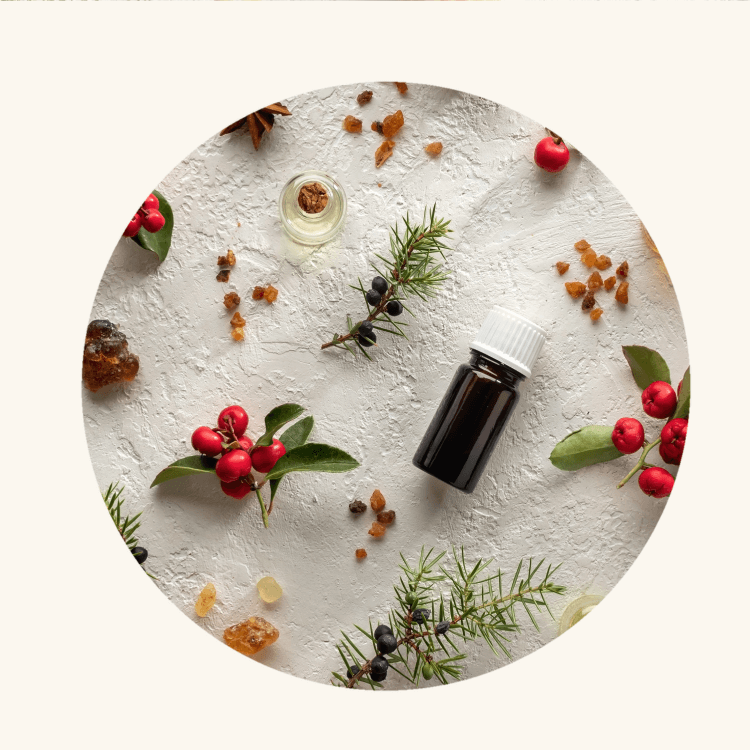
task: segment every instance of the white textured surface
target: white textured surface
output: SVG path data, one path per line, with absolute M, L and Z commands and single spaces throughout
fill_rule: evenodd
M 544 128 L 514 111 L 458 92 L 414 85 L 403 98 L 390 83 L 320 90 L 286 101 L 294 116 L 280 119 L 257 153 L 245 134 L 211 139 L 180 163 L 158 187 L 172 202 L 176 220 L 172 249 L 165 263 L 125 239 L 116 246 L 90 316 L 118 322 L 142 364 L 134 383 L 83 395 L 83 408 L 93 465 L 101 487 L 122 478 L 129 510 L 143 510 L 140 538 L 163 593 L 192 620 L 194 598 L 208 580 L 215 582 L 219 602 L 200 626 L 220 639 L 224 628 L 254 614 L 266 616 L 282 633 L 276 644 L 255 658 L 268 665 L 322 683 L 339 664 L 334 647 L 340 629 L 383 615 L 391 599 L 400 550 L 412 558 L 422 546 L 465 545 L 468 557 L 493 556 L 505 570 L 528 554 L 563 563 L 557 579 L 570 588 L 570 595 L 552 602 L 556 616 L 579 593 L 608 593 L 643 548 L 665 505 L 641 494 L 634 481 L 619 492 L 614 486 L 632 464 L 629 458 L 574 473 L 559 472 L 547 460 L 552 447 L 569 431 L 590 423 L 611 424 L 622 415 L 642 416 L 639 396 L 619 347 L 635 342 L 661 350 L 677 378 L 688 364 L 685 338 L 676 298 L 658 261 L 642 241 L 638 220 L 622 196 L 592 164 L 574 150 L 567 170 L 555 176 L 537 170 L 531 156 Z M 519 311 L 541 325 L 550 336 L 523 391 L 522 400 L 476 492 L 470 497 L 441 485 L 411 466 L 411 457 L 457 365 L 463 362 L 488 306 L 497 303 Z M 283 481 L 268 531 L 262 528 L 255 499 L 238 502 L 225 497 L 211 478 L 182 479 L 148 490 L 159 469 L 190 452 L 190 433 L 230 403 L 241 403 L 250 414 L 250 435 L 257 435 L 265 412 L 288 400 L 306 405 L 317 420 L 313 437 L 348 449 L 363 467 L 345 475 L 302 474 Z M 447 262 L 454 273 L 438 300 L 413 305 L 419 317 L 407 343 L 385 335 L 372 363 L 318 346 L 364 306 L 347 284 L 367 272 L 369 260 L 387 243 L 387 224 L 436 200 L 439 214 L 452 218 L 454 251 Z M 341 182 L 349 198 L 349 215 L 341 239 L 322 252 L 296 249 L 282 238 L 275 206 L 281 188 L 291 176 L 306 169 L 327 170 Z M 564 292 L 563 281 L 586 277 L 572 244 L 582 237 L 616 262 L 627 258 L 631 268 L 631 305 L 621 309 L 610 294 L 598 294 L 605 313 L 596 326 Z M 398 516 L 383 540 L 367 537 L 372 512 L 353 517 L 346 507 L 352 498 L 366 500 L 377 486 Z M 393 157 L 378 171 L 372 157 L 380 139 L 366 127 L 400 107 L 406 118 Z M 222 295 L 234 289 L 243 297 L 241 312 L 248 322 L 246 342 L 233 342 Z M 555 624 L 543 620 L 541 635 L 528 626 L 512 643 L 515 659 L 555 637 Z M 469 649 L 468 677 L 506 664 L 481 643 Z M 284 587 L 284 596 L 272 606 L 261 603 L 254 584 L 270 574 Z M 239 258 L 229 284 L 216 283 L 216 256 L 232 247 Z M 252 286 L 271 282 L 281 290 L 275 306 L 250 300 Z M 340 129 L 345 114 L 363 117 L 366 132 L 354 135 Z M 428 158 L 422 146 L 439 138 L 445 145 L 442 157 Z M 360 109 L 354 98 L 364 87 L 375 90 L 372 102 Z M 553 263 L 571 261 L 571 271 L 560 279 Z M 364 545 L 370 556 L 360 564 L 352 553 Z M 392 674 L 387 687 L 405 686 Z M 123 206 L 123 225 L 132 210 Z

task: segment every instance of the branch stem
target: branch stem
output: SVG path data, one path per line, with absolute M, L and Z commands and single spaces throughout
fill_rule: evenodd
M 646 457 L 652 449 L 661 443 L 661 439 L 660 438 L 655 441 L 645 446 L 639 459 L 639 460 L 626 476 L 617 486 L 618 489 L 623 487 L 634 475 L 646 465 L 645 462 Z

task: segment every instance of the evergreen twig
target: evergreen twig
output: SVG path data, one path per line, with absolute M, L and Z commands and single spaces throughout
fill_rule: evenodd
M 131 517 L 123 514 L 123 501 L 120 497 L 125 487 L 120 487 L 119 482 L 110 484 L 102 496 L 109 513 L 120 535 L 128 548 L 132 552 L 138 545 L 138 540 L 135 534 L 140 526 L 140 518 L 142 511 Z M 149 577 L 156 579 L 153 575 L 147 571 L 145 571 Z

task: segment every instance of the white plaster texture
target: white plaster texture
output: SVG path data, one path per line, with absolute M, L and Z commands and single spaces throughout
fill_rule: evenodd
M 533 165 L 533 149 L 545 129 L 517 112 L 464 93 L 413 84 L 404 97 L 388 82 L 315 91 L 288 100 L 293 116 L 279 119 L 256 153 L 247 134 L 211 138 L 175 167 L 158 187 L 170 200 L 176 217 L 172 249 L 164 264 L 128 240 L 119 241 L 100 285 L 91 316 L 119 323 L 142 365 L 135 382 L 83 394 L 83 410 L 93 466 L 100 486 L 122 479 L 129 512 L 143 511 L 140 540 L 149 551 L 148 565 L 164 595 L 202 628 L 220 640 L 224 628 L 254 615 L 266 616 L 281 632 L 278 642 L 255 657 L 260 663 L 324 684 L 339 664 L 334 646 L 341 630 L 384 616 L 392 599 L 400 551 L 412 559 L 421 547 L 463 545 L 469 558 L 492 557 L 506 570 L 528 555 L 563 564 L 556 578 L 570 593 L 550 603 L 557 617 L 578 594 L 610 592 L 645 545 L 666 503 L 643 496 L 634 481 L 619 491 L 615 486 L 633 464 L 629 458 L 567 474 L 554 468 L 547 458 L 557 441 L 584 424 L 613 424 L 621 415 L 642 418 L 651 437 L 657 425 L 642 414 L 638 392 L 621 352 L 622 344 L 643 344 L 661 351 L 678 380 L 687 365 L 686 340 L 676 298 L 660 259 L 644 243 L 637 215 L 607 178 L 574 148 L 566 171 L 550 176 Z M 467 497 L 412 467 L 411 458 L 457 366 L 468 359 L 468 349 L 489 305 L 510 307 L 537 322 L 549 335 L 532 375 L 522 386 L 522 399 L 476 491 Z M 148 489 L 155 475 L 172 461 L 192 453 L 189 436 L 198 425 L 212 425 L 223 406 L 239 403 L 250 413 L 249 435 L 259 435 L 266 412 L 282 402 L 302 403 L 316 418 L 315 438 L 347 449 L 363 466 L 344 475 L 300 474 L 284 479 L 267 531 L 253 495 L 240 502 L 225 497 L 212 477 L 186 478 Z M 369 280 L 373 253 L 386 249 L 389 227 L 408 210 L 414 216 L 433 203 L 452 223 L 451 278 L 434 301 L 414 301 L 409 342 L 382 335 L 372 363 L 319 345 L 344 327 L 346 314 L 363 315 L 363 302 L 348 286 L 358 275 Z M 323 249 L 295 248 L 282 235 L 277 213 L 278 192 L 290 177 L 309 168 L 330 172 L 343 186 L 349 199 L 349 214 L 341 238 Z M 565 292 L 564 282 L 589 276 L 572 244 L 583 237 L 617 264 L 627 258 L 631 268 L 630 305 L 619 306 L 610 292 L 597 295 L 605 314 L 596 325 Z M 398 518 L 381 541 L 366 535 L 374 514 L 352 515 L 346 506 L 354 498 L 366 500 L 379 487 Z M 368 125 L 401 107 L 406 118 L 392 158 L 376 171 L 373 156 L 380 139 Z M 529 625 L 511 641 L 515 660 L 555 638 L 557 625 L 542 616 L 540 634 Z M 468 678 L 507 664 L 482 642 L 468 647 Z M 241 295 L 247 340 L 234 343 L 222 295 L 234 289 Z M 219 600 L 207 618 L 198 620 L 192 605 L 207 581 L 215 583 Z M 285 594 L 271 606 L 260 601 L 255 583 L 266 574 L 278 579 Z M 216 282 L 216 257 L 231 247 L 238 257 L 228 285 Z M 270 282 L 281 291 L 275 305 L 251 301 L 251 288 Z M 364 119 L 363 134 L 345 133 L 340 125 L 348 113 Z M 434 139 L 445 143 L 441 157 L 431 158 L 422 149 Z M 360 108 L 355 96 L 366 87 L 376 92 L 371 102 Z M 572 264 L 564 278 L 554 268 L 558 259 Z M 369 552 L 366 561 L 355 561 L 354 550 L 363 545 Z M 409 687 L 392 674 L 387 689 Z

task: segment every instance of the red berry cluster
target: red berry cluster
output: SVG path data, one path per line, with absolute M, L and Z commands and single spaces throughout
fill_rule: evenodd
M 674 413 L 682 383 L 680 383 L 676 393 L 670 384 L 663 381 L 655 381 L 644 389 L 641 396 L 644 413 L 656 419 L 667 419 Z M 688 420 L 683 418 L 675 418 L 669 420 L 661 430 L 659 445 L 659 454 L 666 464 L 680 465 L 686 439 Z M 613 444 L 621 453 L 632 454 L 643 448 L 645 441 L 644 426 L 635 418 L 623 417 L 616 422 L 612 435 Z M 662 467 L 648 466 L 640 472 L 638 483 L 642 491 L 649 496 L 660 498 L 668 496 L 672 492 L 675 477 Z
M 218 425 L 215 429 L 204 426 L 199 427 L 193 432 L 191 442 L 193 448 L 206 456 L 213 457 L 221 455 L 215 469 L 224 493 L 236 499 L 241 499 L 254 489 L 254 480 L 251 474 L 252 469 L 262 474 L 268 473 L 286 452 L 284 445 L 275 438 L 271 446 L 254 446 L 253 441 L 245 435 L 249 420 L 246 411 L 240 406 L 234 405 L 221 410 L 218 419 Z
M 154 194 L 150 194 L 129 223 L 123 234 L 124 237 L 134 237 L 142 227 L 149 233 L 155 233 L 160 231 L 165 225 L 165 219 L 159 210 L 159 200 Z

